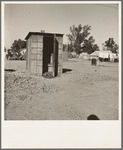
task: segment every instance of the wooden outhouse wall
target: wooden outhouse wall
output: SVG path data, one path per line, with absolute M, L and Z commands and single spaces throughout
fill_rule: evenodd
M 55 40 L 52 41 L 54 42 L 53 45 L 54 45 L 53 48 L 53 74 L 54 78 L 56 76 L 60 76 L 58 75 L 62 74 L 63 62 L 63 35 L 48 35 L 44 34 L 42 35 L 31 35 L 27 40 L 27 54 L 26 65 L 28 72 L 32 74 L 43 75 L 44 72 L 43 71 L 44 63 L 43 65 L 44 59 L 46 59 L 47 58 L 43 56 L 43 50 L 46 51 L 44 50 L 48 50 L 43 47 L 44 42 L 43 44 L 44 40 L 43 42 L 44 37 L 51 37 Z M 48 42 L 47 43 L 48 45 Z
M 68 51 L 63 51 L 63 61 L 67 61 L 68 59 Z
M 42 74 L 42 63 L 43 47 L 43 36 L 39 35 L 31 35 L 27 42 L 27 49 L 28 53 L 27 62 L 27 69 L 30 73 L 35 74 Z
M 63 62 L 63 37 L 59 36 L 56 36 L 56 40 L 58 41 L 58 75 L 62 74 Z

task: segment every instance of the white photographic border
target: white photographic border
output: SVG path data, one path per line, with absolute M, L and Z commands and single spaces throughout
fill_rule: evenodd
M 99 1 L 62 1 L 46 1 L 40 2 L 34 1 L 36 2 L 28 1 L 24 2 L 22 1 L 16 2 L 18 1 L 4 1 L 0 3 L 2 8 L 1 13 L 1 24 L 2 26 L 1 31 L 2 35 L 1 50 L 1 66 L 2 64 L 1 73 L 1 81 L 2 85 L 1 92 L 2 96 L 1 105 L 2 114 L 1 112 L 1 148 L 36 148 L 34 149 L 39 148 L 39 149 L 44 148 L 121 148 L 121 2 L 119 1 L 103 1 L 105 2 Z M 30 121 L 5 121 L 4 118 L 4 56 L 4 42 L 4 8 L 5 4 L 80 4 L 118 4 L 119 6 L 119 57 L 120 55 L 119 63 L 119 120 L 105 121 L 92 121 L 90 122 L 82 120 L 83 121 L 70 121 L 72 120 L 64 121 Z

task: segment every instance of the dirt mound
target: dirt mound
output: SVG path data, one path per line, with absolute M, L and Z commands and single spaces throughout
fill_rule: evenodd
M 91 66 L 90 62 L 76 59 L 72 59 L 64 63 L 63 69 L 63 73 L 59 76 L 55 78 L 46 78 L 41 76 L 29 75 L 26 71 L 24 61 L 20 62 L 16 62 L 8 61 L 6 65 L 5 78 L 4 102 L 5 110 L 5 119 L 10 120 L 86 120 L 90 114 L 95 114 L 102 120 L 109 120 L 118 119 L 118 68 L 117 64 L 104 63 L 97 67 L 95 66 Z M 102 65 L 111 67 L 106 67 L 100 66 Z M 46 74 L 46 76 L 50 76 L 50 74 Z M 13 68 L 10 66 L 14 66 Z
M 54 82 L 50 82 L 47 78 L 47 80 L 42 77 L 37 78 L 34 76 L 32 77 L 28 76 L 30 77 L 25 77 L 17 76 L 14 74 L 5 74 L 5 84 L 6 90 L 9 90 L 9 92 L 13 91 L 13 93 L 15 89 L 15 91 L 20 90 L 21 90 L 31 94 L 35 94 L 43 92 L 47 93 L 51 93 L 56 92 L 60 90 L 61 90 L 61 88 L 57 86 Z

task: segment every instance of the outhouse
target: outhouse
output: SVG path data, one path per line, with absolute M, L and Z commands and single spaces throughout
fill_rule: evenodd
M 43 32 L 29 32 L 25 39 L 27 40 L 27 53 L 26 66 L 27 70 L 30 74 L 41 75 L 45 75 L 49 74 L 53 77 L 60 76 L 58 75 L 62 74 L 63 58 L 63 34 L 41 33 Z

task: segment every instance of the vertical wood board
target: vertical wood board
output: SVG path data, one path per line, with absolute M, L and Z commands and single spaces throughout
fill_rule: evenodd
M 61 65 L 63 64 L 63 55 L 58 55 L 58 64 Z
M 42 66 L 36 66 L 36 73 L 41 74 L 42 74 Z
M 62 73 L 62 65 L 58 65 L 58 75 L 61 75 Z
M 32 62 L 31 65 L 31 73 L 33 73 L 38 74 L 36 73 L 41 74 L 42 72 L 42 64 L 43 50 L 43 36 L 37 35 L 32 35 L 31 38 L 31 58 L 30 58 Z
M 59 49 L 58 53 L 59 55 L 63 55 L 63 49 Z
M 36 73 L 36 60 L 31 60 L 31 72 L 29 73 Z
M 31 58 L 30 54 L 31 56 L 31 39 L 29 37 L 28 42 L 28 49 L 29 47 L 28 52 L 28 70 L 30 73 L 31 69 L 31 67 L 30 69 L 31 65 L 31 61 L 30 56 Z
M 63 57 L 63 37 L 59 36 L 56 36 L 56 38 L 58 42 L 58 75 L 61 75 L 62 73 Z
M 27 53 L 26 60 L 26 70 L 28 70 L 28 39 L 26 42 L 26 55 Z

